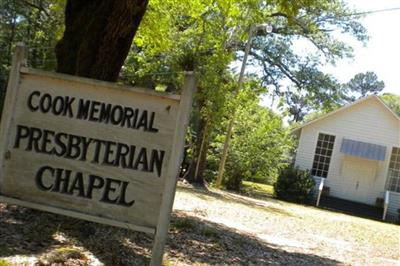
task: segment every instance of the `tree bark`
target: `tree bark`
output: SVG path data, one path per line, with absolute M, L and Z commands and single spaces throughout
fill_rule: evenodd
M 207 121 L 201 119 L 200 123 L 199 130 L 198 138 L 196 139 L 195 150 L 195 156 L 192 161 L 185 179 L 190 183 L 194 183 L 203 186 L 205 185 L 204 172 L 206 168 L 207 154 L 210 142 L 209 135 L 209 126 L 207 126 Z
M 127 56 L 131 46 L 133 38 L 139 26 L 147 7 L 148 0 L 68 0 L 65 11 L 65 30 L 63 38 L 56 44 L 57 72 L 103 80 L 108 81 L 116 81 L 124 61 Z

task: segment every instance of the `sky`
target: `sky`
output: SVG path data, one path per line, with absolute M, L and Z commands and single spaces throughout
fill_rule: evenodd
M 400 9 L 392 11 L 371 13 L 362 18 L 361 22 L 367 30 L 369 38 L 365 45 L 345 35 L 338 37 L 351 45 L 354 50 L 354 57 L 351 59 L 345 59 L 337 61 L 335 66 L 329 65 L 324 67 L 323 70 L 331 74 L 338 79 L 339 82 L 344 83 L 349 81 L 355 75 L 362 72 L 371 71 L 375 72 L 380 80 L 384 81 L 385 85 L 383 93 L 394 93 L 400 95 L 400 31 L 396 28 L 400 26 Z M 363 12 L 380 10 L 394 8 L 400 8 L 400 0 L 344 0 L 349 6 L 359 12 Z M 309 52 L 312 48 L 310 43 L 306 42 L 299 42 L 294 49 L 298 52 Z M 276 109 L 276 103 L 272 106 L 270 96 L 266 96 L 261 99 L 260 104 L 266 106 Z M 249 66 L 249 71 L 253 71 Z
M 365 47 L 361 44 L 357 42 L 351 42 L 354 49 L 354 59 L 347 59 L 339 61 L 335 66 L 325 67 L 326 71 L 332 74 L 342 82 L 346 82 L 351 79 L 354 75 L 361 72 L 372 71 L 376 73 L 379 79 L 385 81 L 385 87 L 384 92 L 388 92 L 395 93 L 400 95 L 400 34 L 397 29 L 400 25 L 400 9 L 392 11 L 372 13 L 367 15 L 361 21 L 366 28 L 370 38 Z M 390 8 L 400 8 L 400 0 L 347 0 L 348 5 L 360 11 L 369 11 L 380 10 Z

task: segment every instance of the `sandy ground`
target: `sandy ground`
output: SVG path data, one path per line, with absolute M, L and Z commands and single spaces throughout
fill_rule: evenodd
M 181 186 L 177 193 L 166 252 L 165 265 L 400 265 L 400 226 L 354 217 L 347 215 L 284 202 L 269 198 L 261 200 L 253 199 L 217 190 L 204 191 Z M 0 204 L 0 258 L 14 265 L 145 265 L 149 263 L 152 239 L 149 235 L 101 225 L 52 214 Z
M 384 223 L 319 209 L 314 207 L 297 205 L 273 199 L 256 200 L 221 191 L 212 190 L 207 193 L 193 193 L 188 189 L 180 189 L 179 198 L 175 203 L 175 211 L 180 211 L 192 217 L 197 217 L 202 220 L 221 224 L 244 235 L 253 237 L 266 245 L 289 253 L 315 256 L 323 259 L 326 264 L 376 265 L 400 265 L 400 229 L 398 225 Z

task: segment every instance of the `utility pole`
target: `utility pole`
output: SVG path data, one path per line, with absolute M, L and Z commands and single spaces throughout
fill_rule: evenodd
M 264 29 L 268 33 L 272 32 L 272 26 L 265 24 L 259 24 L 257 25 L 251 25 L 249 32 L 249 36 L 245 47 L 245 51 L 242 63 L 241 70 L 239 75 L 238 84 L 234 93 L 234 100 L 236 100 L 237 96 L 242 89 L 243 85 L 244 74 L 246 66 L 248 56 L 250 52 L 253 35 L 257 30 Z M 221 186 L 223 174 L 225 169 L 225 165 L 228 153 L 229 146 L 231 138 L 233 126 L 235 121 L 236 109 L 235 106 L 232 111 L 228 126 L 224 143 L 223 151 L 219 166 L 218 175 L 216 181 L 216 188 Z

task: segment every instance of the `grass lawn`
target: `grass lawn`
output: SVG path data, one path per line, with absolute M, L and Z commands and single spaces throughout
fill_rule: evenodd
M 298 205 L 280 201 L 272 198 L 254 199 L 214 189 L 207 191 L 182 186 L 177 189 L 176 197 L 166 250 L 165 265 L 358 265 L 399 265 L 400 230 L 399 226 L 327 211 L 308 206 Z M 43 265 L 54 263 L 66 265 L 148 265 L 151 251 L 152 237 L 145 234 L 101 225 L 52 214 L 0 204 L 0 258 L 16 265 L 33 265 L 39 261 Z
M 255 195 L 255 196 L 259 195 L 260 196 L 266 195 L 269 196 L 273 195 L 274 191 L 274 189 L 272 185 L 257 183 L 249 181 L 243 181 L 242 184 L 243 188 L 246 193 L 247 194 L 251 196 Z

